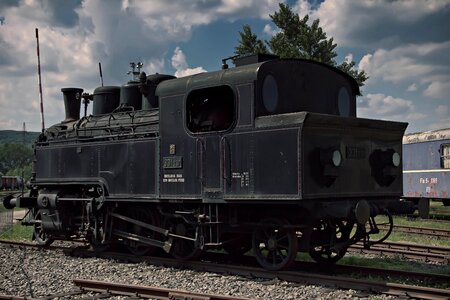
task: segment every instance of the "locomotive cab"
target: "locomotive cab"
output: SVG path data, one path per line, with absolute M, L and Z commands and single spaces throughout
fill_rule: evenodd
M 275 60 L 264 63 L 259 69 L 256 84 L 257 97 L 256 106 L 256 116 L 273 115 L 278 114 L 300 112 L 304 111 L 313 113 L 317 113 L 347 117 L 356 117 L 356 96 L 360 94 L 358 85 L 350 76 L 326 65 L 311 61 L 305 60 Z

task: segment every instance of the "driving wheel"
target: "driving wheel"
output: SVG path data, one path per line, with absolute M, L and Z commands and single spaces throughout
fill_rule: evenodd
M 261 221 L 258 226 L 254 229 L 252 237 L 252 246 L 253 252 L 259 264 L 264 268 L 268 270 L 280 270 L 288 267 L 294 260 L 296 256 L 298 246 L 296 232 L 292 229 L 287 229 L 282 227 L 289 224 L 286 220 L 277 218 L 266 218 Z
M 181 237 L 174 237 L 171 248 L 170 253 L 174 258 L 181 260 L 194 260 L 199 258 L 202 252 L 197 242 L 197 238 L 198 232 L 199 227 L 192 224 L 187 223 L 182 219 L 171 219 L 171 231 Z
M 42 211 L 38 210 L 35 215 L 34 217 L 35 223 L 34 225 L 33 236 L 37 243 L 42 246 L 48 246 L 52 244 L 54 240 L 51 235 L 47 234 L 43 228 L 42 223 Z
M 339 250 L 336 250 L 335 245 L 346 242 L 349 240 L 354 223 L 346 221 L 321 221 L 319 225 L 312 232 L 311 240 L 314 246 L 310 248 L 309 254 L 316 262 L 326 264 L 333 264 L 340 260 L 347 252 L 348 246 L 341 247 Z
M 152 208 L 134 207 L 127 212 L 127 216 L 133 219 L 141 222 L 159 227 L 160 224 L 158 216 Z M 146 255 L 150 255 L 155 252 L 157 248 L 153 246 L 142 243 L 138 241 L 130 241 L 127 245 L 128 250 L 132 253 L 139 256 Z M 137 225 L 132 223 L 128 223 L 128 232 L 151 239 L 157 239 L 157 233 L 149 229 Z

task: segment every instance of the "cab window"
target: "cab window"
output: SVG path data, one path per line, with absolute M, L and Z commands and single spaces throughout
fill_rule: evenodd
M 229 129 L 232 125 L 235 118 L 234 97 L 233 90 L 228 86 L 219 86 L 202 89 L 194 90 L 189 93 L 186 103 L 186 116 L 187 126 L 190 131 L 196 133 L 200 132 L 221 131 Z

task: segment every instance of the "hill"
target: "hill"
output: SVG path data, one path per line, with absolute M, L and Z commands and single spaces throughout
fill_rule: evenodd
M 0 130 L 0 144 L 13 143 L 15 143 L 22 144 L 24 140 L 23 133 L 22 131 L 6 130 Z M 35 141 L 36 140 L 40 133 L 38 132 L 25 132 L 25 144 L 31 147 L 31 146 Z

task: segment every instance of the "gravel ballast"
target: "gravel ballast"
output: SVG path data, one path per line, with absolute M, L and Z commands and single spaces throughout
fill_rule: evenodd
M 311 285 L 302 285 L 276 280 L 249 279 L 243 277 L 201 272 L 154 266 L 143 263 L 122 263 L 107 259 L 93 258 L 79 258 L 67 256 L 60 251 L 54 251 L 5 245 L 0 245 L 0 294 L 41 297 L 64 292 L 72 291 L 76 289 L 72 283 L 73 279 L 86 279 L 176 289 L 205 293 L 227 295 L 257 299 L 360 299 L 365 297 L 355 290 L 339 290 L 326 287 Z M 369 299 L 393 299 L 383 295 L 376 296 L 371 295 Z

